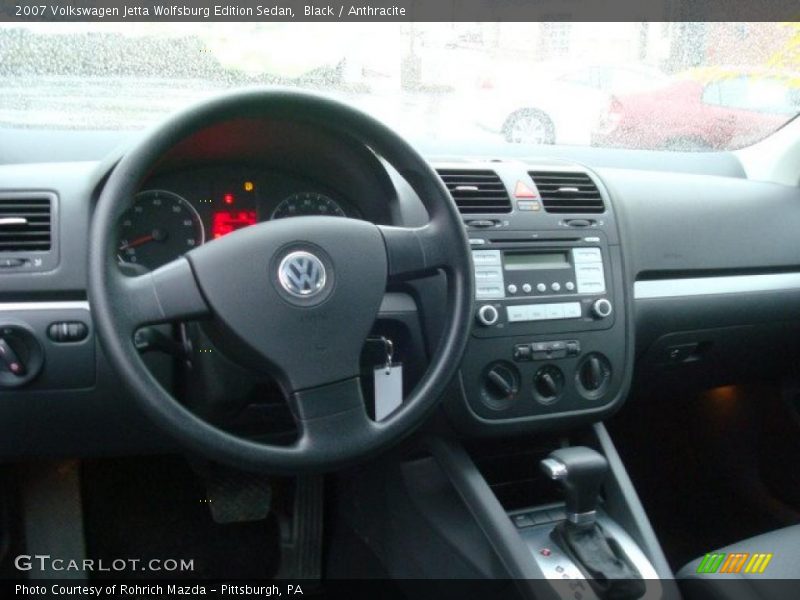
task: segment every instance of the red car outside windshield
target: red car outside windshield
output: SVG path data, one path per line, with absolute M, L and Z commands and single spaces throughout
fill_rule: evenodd
M 739 148 L 753 143 L 765 137 L 783 125 L 789 117 L 800 111 L 800 79 L 796 76 L 730 71 L 724 71 L 711 76 L 693 73 L 691 78 L 684 78 L 660 89 L 612 98 L 608 113 L 593 137 L 593 145 L 661 150 L 713 150 Z

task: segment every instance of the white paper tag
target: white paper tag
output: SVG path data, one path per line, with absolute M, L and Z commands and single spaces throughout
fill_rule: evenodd
M 403 395 L 402 388 L 402 365 L 395 364 L 390 367 L 382 366 L 374 369 L 375 413 L 375 420 L 380 421 L 385 418 L 402 404 Z

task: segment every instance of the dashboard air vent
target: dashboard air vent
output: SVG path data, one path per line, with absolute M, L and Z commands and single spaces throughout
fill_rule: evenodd
M 50 251 L 52 242 L 51 220 L 52 200 L 50 196 L 44 194 L 40 196 L 24 193 L 17 196 L 13 194 L 4 194 L 0 199 L 0 253 L 11 252 L 23 252 Z
M 482 214 L 505 213 L 511 212 L 511 203 L 505 186 L 497 174 L 491 170 L 476 170 L 442 169 L 437 172 L 443 180 L 462 214 Z
M 538 189 L 545 211 L 551 213 L 571 214 L 576 213 L 602 213 L 605 209 L 603 200 L 596 185 L 586 173 L 581 172 L 551 171 L 535 171 L 528 173 Z

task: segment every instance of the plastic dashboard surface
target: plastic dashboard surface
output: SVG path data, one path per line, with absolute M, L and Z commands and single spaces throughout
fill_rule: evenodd
M 620 246 L 625 254 L 625 293 L 631 300 L 644 283 L 691 279 L 693 284 L 719 283 L 721 276 L 737 278 L 779 274 L 792 276 L 800 273 L 800 240 L 796 235 L 800 221 L 800 192 L 797 188 L 750 181 L 736 177 L 600 167 L 595 171 L 614 203 Z M 143 420 L 119 389 L 103 358 L 102 349 L 96 346 L 96 352 L 86 353 L 94 375 L 88 385 L 82 379 L 78 389 L 36 389 L 0 392 L 0 457 L 42 454 L 88 454 L 119 451 L 139 451 L 166 446 L 164 440 Z M 59 264 L 51 271 L 29 275 L 0 273 L 0 316 L 12 303 L 18 319 L 20 306 L 33 302 L 82 302 L 86 296 L 86 260 L 92 204 L 105 172 L 100 164 L 89 162 L 0 165 L 0 191 L 45 190 L 57 194 L 59 205 Z M 800 286 L 789 284 L 762 289 L 756 287 L 744 290 L 754 302 L 734 302 L 725 288 L 695 297 L 689 306 L 683 297 L 641 297 L 635 301 L 637 353 L 674 328 L 702 327 L 705 316 L 714 315 L 715 326 L 775 320 L 797 320 L 795 307 L 800 300 Z M 263 199 L 265 213 L 297 190 L 296 179 L 271 180 L 273 173 L 265 169 L 255 174 L 237 172 L 228 174 L 240 185 L 249 180 L 270 195 Z M 419 201 L 395 182 L 398 198 L 392 212 L 402 223 L 404 214 L 419 214 Z M 322 183 L 319 188 L 358 210 L 358 198 L 350 198 Z M 213 178 L 211 194 L 225 193 L 225 177 Z M 678 319 L 670 317 L 677 302 L 690 308 Z M 497 169 L 526 169 L 525 164 L 496 163 Z M 176 193 L 196 194 L 170 182 Z M 536 163 L 565 164 L 546 156 Z M 459 164 L 468 169 L 475 163 L 465 161 Z M 154 180 L 162 188 L 168 184 Z M 308 181 L 298 183 L 305 189 Z

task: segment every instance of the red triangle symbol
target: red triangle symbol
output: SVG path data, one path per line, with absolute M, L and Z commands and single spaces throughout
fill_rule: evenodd
M 537 198 L 538 194 L 527 185 L 521 181 L 517 181 L 514 193 L 515 198 Z

